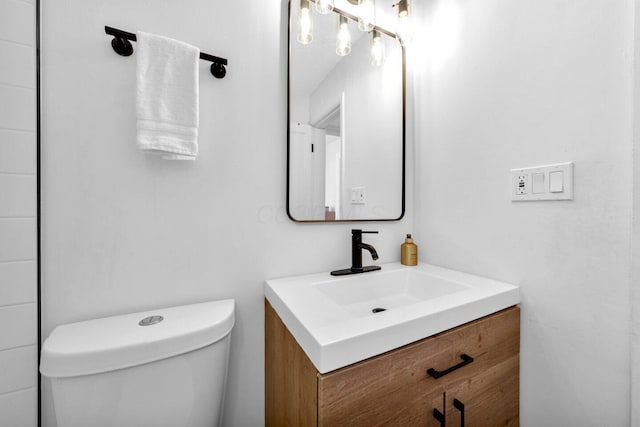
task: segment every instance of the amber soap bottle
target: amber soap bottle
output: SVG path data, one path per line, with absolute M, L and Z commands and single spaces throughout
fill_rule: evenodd
M 416 266 L 418 263 L 418 247 L 413 241 L 411 234 L 407 234 L 405 241 L 401 246 L 401 264 L 409 266 Z

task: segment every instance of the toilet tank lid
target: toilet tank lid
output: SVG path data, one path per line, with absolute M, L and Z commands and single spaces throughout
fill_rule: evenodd
M 233 299 L 229 299 L 182 306 L 165 308 L 137 313 L 128 314 L 61 325 L 55 328 L 43 344 L 41 355 L 40 372 L 47 377 L 69 377 L 94 374 L 116 370 L 164 359 L 204 347 L 222 339 L 231 331 L 235 320 L 235 303 Z M 161 316 L 162 320 L 151 325 L 143 326 L 138 323 L 143 319 L 150 318 L 155 322 L 160 318 L 152 316 Z

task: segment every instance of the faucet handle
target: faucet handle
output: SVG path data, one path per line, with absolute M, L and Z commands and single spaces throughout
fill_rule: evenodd
M 377 234 L 380 232 L 376 231 L 360 231 L 363 233 L 373 234 Z

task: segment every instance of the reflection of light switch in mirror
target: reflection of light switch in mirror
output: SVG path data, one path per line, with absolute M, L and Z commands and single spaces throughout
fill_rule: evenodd
M 365 204 L 365 187 L 352 187 L 351 192 L 351 203 L 354 204 Z
M 532 176 L 532 193 L 535 194 L 541 194 L 545 192 L 544 181 L 544 173 L 533 173 Z

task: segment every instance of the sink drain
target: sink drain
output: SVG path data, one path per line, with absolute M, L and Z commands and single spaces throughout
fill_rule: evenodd
M 373 308 L 372 311 L 374 314 L 377 313 L 382 312 L 387 310 L 384 308 Z

